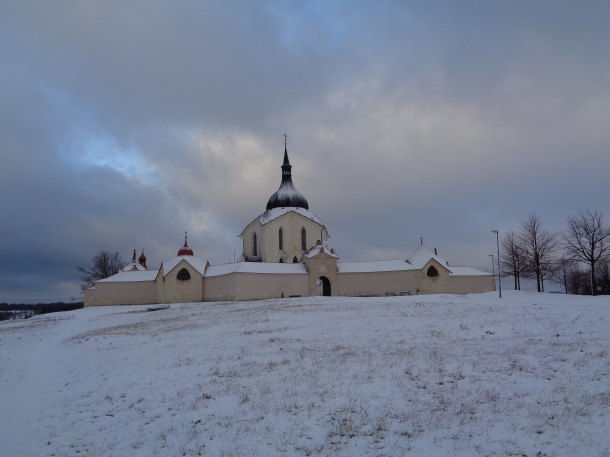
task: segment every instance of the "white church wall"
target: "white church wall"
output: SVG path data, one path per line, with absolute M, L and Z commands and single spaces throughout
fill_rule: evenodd
M 204 278 L 203 285 L 204 297 L 204 301 L 228 301 L 237 300 L 236 283 L 236 274 L 232 273 L 224 275 Z
M 421 280 L 420 290 L 422 294 L 426 294 L 447 293 L 451 280 L 450 273 L 445 266 L 433 259 L 432 259 L 426 263 L 419 273 Z M 433 266 L 438 274 L 437 276 L 429 276 L 428 271 Z
M 478 275 L 476 276 L 450 276 L 446 287 L 448 288 L 442 292 L 445 293 L 464 294 L 473 293 L 477 293 L 495 291 L 496 287 L 494 279 L 492 275 Z
M 262 246 L 262 235 L 261 224 L 259 218 L 257 218 L 249 224 L 243 231 L 241 236 L 243 237 L 243 252 L 246 256 L 251 257 L 255 255 L 254 251 L 254 247 L 253 234 L 256 233 L 257 235 L 256 250 L 256 256 L 260 256 L 263 251 Z
M 126 281 L 120 282 L 97 282 L 93 293 L 85 296 L 85 306 L 100 305 L 136 305 L 158 303 L 157 294 L 157 289 L 155 281 L 138 281 L 134 282 Z
M 419 270 L 403 270 L 399 271 L 379 272 L 343 273 L 338 274 L 338 294 L 348 296 L 375 296 L 409 294 L 415 294 L 419 293 L 420 283 Z
M 190 302 L 199 302 L 203 300 L 203 277 L 195 268 L 185 261 L 182 261 L 177 265 L 163 278 L 159 279 L 163 281 L 162 294 L 162 301 L 165 303 Z M 178 274 L 183 269 L 187 270 L 191 278 L 187 280 L 178 280 Z
M 309 296 L 308 285 L 308 275 L 304 274 L 242 273 L 232 273 L 235 275 L 236 291 L 236 299 L 241 300 L 252 300 L 296 296 Z
M 261 228 L 263 243 L 263 261 L 270 262 L 279 262 L 280 258 L 283 258 L 285 263 L 291 263 L 295 256 L 298 260 L 303 253 L 301 241 L 301 231 L 304 227 L 306 231 L 306 247 L 309 248 L 314 245 L 320 239 L 321 231 L 323 227 L 307 218 L 292 212 L 290 212 L 268 223 Z M 279 250 L 279 232 L 280 226 L 283 230 L 283 250 Z M 326 234 L 324 230 L 322 235 L 326 242 Z

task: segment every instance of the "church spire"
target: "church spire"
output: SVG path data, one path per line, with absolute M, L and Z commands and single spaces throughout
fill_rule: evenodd
M 291 182 L 291 169 L 292 167 L 289 161 L 287 150 L 287 136 L 288 135 L 284 134 L 284 141 L 285 147 L 283 163 L 281 169 L 282 167 L 282 182 L 290 180 Z
M 284 143 L 285 147 L 283 163 L 281 167 L 282 171 L 282 179 L 279 189 L 269 198 L 266 209 L 269 210 L 280 207 L 298 207 L 306 209 L 309 209 L 307 200 L 293 186 L 291 171 L 292 167 L 289 161 L 287 150 L 287 135 L 284 133 Z

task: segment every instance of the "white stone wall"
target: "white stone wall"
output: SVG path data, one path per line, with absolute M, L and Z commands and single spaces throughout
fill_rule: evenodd
M 309 296 L 308 289 L 308 275 L 303 273 L 299 274 L 272 274 L 250 273 L 233 273 L 236 277 L 236 300 L 251 300 L 297 296 Z
M 137 305 L 158 303 L 156 287 L 155 281 L 142 281 L 132 282 L 124 281 L 122 282 L 100 282 L 96 283 L 95 289 L 88 289 L 85 294 L 85 301 L 84 306 L 117 305 Z
M 339 288 L 338 295 L 353 296 L 374 296 L 415 294 L 419 293 L 420 283 L 420 270 L 406 270 L 404 271 L 376 272 L 356 273 L 340 273 L 338 276 L 338 282 Z
M 292 263 L 295 256 L 299 261 L 304 251 L 301 248 L 301 231 L 304 226 L 306 233 L 306 245 L 308 249 L 319 240 L 322 232 L 323 241 L 327 241 L 328 235 L 326 229 L 321 225 L 299 214 L 293 212 L 289 212 L 262 226 L 258 218 L 246 227 L 243 233 L 244 251 L 248 257 L 253 255 L 253 233 L 257 233 L 257 251 L 263 262 L 279 262 L 281 258 L 286 263 Z M 279 227 L 283 228 L 283 250 L 279 249 Z
M 422 270 L 412 270 L 381 272 L 349 273 L 337 273 L 336 259 L 329 256 L 320 255 L 305 261 L 309 273 L 291 274 L 267 273 L 249 273 L 235 272 L 224 275 L 205 278 L 187 262 L 181 261 L 164 279 L 161 272 L 156 281 L 126 282 L 109 282 L 97 283 L 95 289 L 85 290 L 85 306 L 100 305 L 137 304 L 236 300 L 249 300 L 298 296 L 312 296 L 321 294 L 315 283 L 323 275 L 330 281 L 332 296 L 376 296 L 410 294 L 455 293 L 460 294 L 486 292 L 496 290 L 493 275 L 469 276 L 453 276 L 440 264 L 432 259 Z M 178 281 L 177 274 L 183 267 L 192 275 L 189 281 Z M 425 275 L 430 265 L 434 265 L 440 275 L 432 278 Z
M 228 301 L 237 300 L 236 281 L 238 276 L 233 273 L 231 274 L 204 278 L 204 301 Z
M 203 276 L 192 266 L 183 259 L 167 274 L 158 281 L 162 281 L 161 300 L 164 303 L 189 302 L 199 302 L 203 301 Z M 184 268 L 190 273 L 190 280 L 182 281 L 177 279 L 177 274 Z

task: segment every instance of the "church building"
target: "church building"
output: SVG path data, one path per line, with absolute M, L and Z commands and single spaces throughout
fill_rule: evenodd
M 143 252 L 137 260 L 135 250 L 131 262 L 116 275 L 96 281 L 94 285 L 84 291 L 84 306 L 104 305 L 246 300 L 323 295 L 332 296 L 383 296 L 446 293 L 476 293 L 496 290 L 493 274 L 462 266 L 450 266 L 448 262 L 421 244 L 412 256 L 403 260 L 391 260 L 348 262 L 341 261 L 336 252 L 328 246 L 328 230 L 321 220 L 309 211 L 308 201 L 295 187 L 292 181 L 292 171 L 285 142 L 280 188 L 268 199 L 265 212 L 253 219 L 242 231 L 243 249 L 239 262 L 213 266 L 203 258 L 197 257 L 188 244 L 187 235 L 176 257 L 163 261 L 158 269 L 148 270 Z

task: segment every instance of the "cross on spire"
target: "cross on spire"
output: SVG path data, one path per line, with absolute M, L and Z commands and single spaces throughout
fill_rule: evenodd
M 287 134 L 285 133 L 283 134 L 285 147 L 287 146 Z

